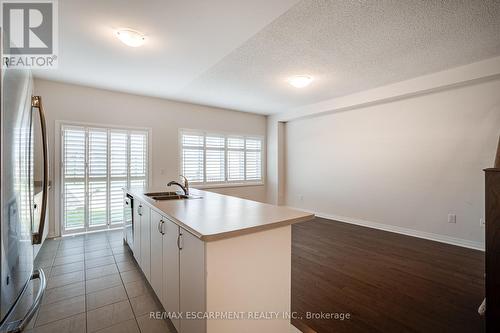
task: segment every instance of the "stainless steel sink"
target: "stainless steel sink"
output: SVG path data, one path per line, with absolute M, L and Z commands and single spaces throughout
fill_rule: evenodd
M 152 192 L 150 193 L 145 193 L 145 195 L 156 201 L 171 200 L 194 199 L 198 199 L 202 197 L 180 194 L 176 192 Z
M 150 197 L 154 200 L 171 200 L 188 199 L 189 197 L 190 196 L 183 195 L 179 195 L 175 194 L 177 195 L 173 195 L 157 196 L 152 196 Z
M 149 197 L 162 196 L 173 196 L 180 195 L 176 192 L 152 192 L 148 193 L 145 193 L 145 195 Z

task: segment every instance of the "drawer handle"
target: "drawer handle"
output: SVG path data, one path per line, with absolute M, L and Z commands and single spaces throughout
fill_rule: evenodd
M 163 235 L 165 235 L 164 227 L 165 221 L 161 220 L 160 223 L 161 221 L 160 229 L 160 233 Z
M 164 229 L 163 231 L 163 226 L 165 222 L 162 220 L 161 219 L 158 223 L 157 228 L 159 233 L 163 235 L 165 234 Z
M 179 250 L 182 250 L 183 248 L 183 243 L 182 234 L 179 234 L 177 239 L 177 243 Z

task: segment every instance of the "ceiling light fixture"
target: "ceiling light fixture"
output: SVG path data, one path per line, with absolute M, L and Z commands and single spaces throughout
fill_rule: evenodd
M 130 29 L 121 29 L 117 31 L 116 30 L 116 35 L 119 40 L 126 45 L 132 47 L 137 47 L 141 46 L 145 43 L 146 39 L 145 35 L 137 31 Z
M 303 88 L 309 85 L 313 80 L 313 79 L 311 76 L 307 75 L 296 75 L 289 78 L 288 81 L 289 84 L 296 88 Z

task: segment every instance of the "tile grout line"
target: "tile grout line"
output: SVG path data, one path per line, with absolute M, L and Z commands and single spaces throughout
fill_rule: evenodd
M 150 296 L 153 297 L 155 303 L 158 303 L 163 311 L 164 311 L 163 306 L 154 293 L 154 292 L 146 277 L 140 268 L 139 264 L 137 262 L 133 256 L 132 256 L 131 260 L 134 264 L 135 267 L 139 273 L 142 277 L 142 279 L 146 285 L 147 289 L 148 289 L 148 293 L 153 292 L 153 295 Z M 137 318 L 138 318 L 132 306 L 132 309 L 137 325 L 139 329 L 141 333 L 143 331 L 138 323 Z M 127 297 L 129 297 L 129 301 L 130 303 L 130 298 L 128 294 L 128 291 L 126 289 Z M 144 314 L 140 316 L 138 317 L 141 317 L 146 315 L 148 314 Z M 169 319 L 168 320 L 172 326 L 173 325 Z M 129 248 L 128 250 L 129 254 L 131 251 Z M 139 295 L 135 297 L 139 297 L 144 295 Z M 121 277 L 121 273 L 123 272 L 120 272 L 120 279 Z M 127 247 L 128 249 L 128 245 L 126 245 Z M 116 257 L 115 260 L 116 262 Z M 123 283 L 123 278 L 122 281 Z M 143 332 L 146 333 L 148 332 Z
M 77 316 L 83 314 L 85 314 L 84 310 L 83 312 L 79 312 L 74 314 L 63 317 L 56 320 L 54 320 L 47 322 L 42 325 L 36 326 L 37 328 L 49 325 L 59 321 L 65 320 L 69 318 Z M 74 298 L 79 297 L 81 296 L 76 296 L 72 298 Z M 70 298 L 68 298 L 64 300 L 72 299 Z M 85 304 L 85 299 L 84 302 Z M 53 304 L 55 303 L 50 303 Z
M 50 277 L 51 273 L 55 259 L 60 247 L 60 240 L 58 240 L 58 242 L 54 257 L 52 258 L 52 262 L 50 266 L 50 270 L 48 274 L 48 276 L 46 276 L 46 280 L 48 284 L 49 275 Z M 36 312 L 33 324 L 33 328 L 35 328 L 37 323 L 40 310 L 43 304 L 41 302 L 39 308 Z M 43 292 L 45 293 L 47 290 L 47 289 Z M 39 249 L 42 250 L 42 248 Z M 43 245 L 42 246 L 43 248 Z
M 122 287 L 123 287 L 127 296 L 127 301 L 134 315 L 134 320 L 135 318 L 135 314 L 131 305 L 130 300 L 122 279 L 121 276 L 120 272 L 118 271 L 117 275 L 118 274 L 122 283 Z M 122 302 L 124 302 L 124 300 L 120 300 L 112 303 L 101 306 L 91 310 L 89 311 L 93 311 L 107 306 L 116 304 Z M 94 332 L 96 332 L 111 327 L 119 323 L 117 323 L 116 324 L 104 327 Z M 95 293 L 103 291 L 110 288 L 108 288 L 94 292 Z M 113 254 L 113 260 L 115 261 L 115 266 L 116 264 L 115 258 Z M 101 277 L 112 275 L 114 274 L 108 274 Z M 89 310 L 86 309 L 86 314 L 88 314 Z M 127 321 L 125 320 L 121 322 L 119 322 L 121 323 Z M 137 326 L 138 326 L 137 320 L 136 322 Z M 98 279 L 100 278 L 95 278 Z M 93 280 L 95 279 L 90 279 Z M 94 293 L 89 293 L 92 294 Z
M 140 333 L 142 331 L 138 323 L 136 314 L 134 309 L 131 304 L 130 299 L 129 293 L 125 287 L 125 284 L 122 277 L 121 272 L 119 272 L 120 279 L 125 290 L 129 304 L 132 310 L 132 312 L 134 316 L 134 320 Z M 112 250 L 114 261 L 115 259 L 115 264 L 118 266 L 116 261 L 115 254 Z M 123 246 L 127 246 L 128 248 L 128 245 L 123 244 Z
M 95 251 L 86 251 L 86 242 L 84 239 L 84 244 L 83 249 L 84 253 L 84 279 L 85 287 L 84 285 L 85 297 L 85 332 L 89 333 L 88 326 L 88 316 L 87 297 L 87 271 L 87 253 L 93 252 Z
M 83 270 L 84 280 L 82 281 L 75 282 L 52 288 L 50 289 L 60 288 L 58 287 L 63 287 L 76 283 L 83 282 L 84 284 L 84 292 L 85 292 L 83 296 L 84 298 L 84 311 L 65 317 L 52 321 L 50 321 L 41 326 L 49 325 L 50 324 L 58 321 L 67 319 L 71 317 L 79 315 L 83 313 L 84 312 L 86 332 L 87 330 L 87 311 L 86 290 L 86 278 L 85 249 L 85 243 L 83 247 L 84 251 L 84 258 L 83 262 L 84 268 Z M 48 304 L 46 305 L 54 304 L 60 301 L 62 301 L 73 298 L 80 297 L 80 295 L 78 296 L 70 297 L 62 299 L 56 302 Z M 59 252 L 60 242 L 56 251 L 56 256 L 54 256 L 53 262 L 54 262 L 58 252 Z M 67 274 L 74 273 L 72 272 L 71 272 Z M 51 265 L 51 269 L 52 271 L 52 267 Z M 76 261 L 79 262 L 81 261 Z M 74 263 L 69 263 L 72 264 Z M 58 265 L 61 266 L 63 265 Z
M 121 274 L 122 272 L 118 270 L 118 274 L 123 288 L 124 288 L 126 296 L 127 296 L 127 302 L 129 305 L 131 310 L 134 317 L 134 322 L 135 320 L 138 329 L 140 330 L 135 313 L 135 312 L 131 304 L 129 295 L 125 287 L 125 284 L 122 278 Z M 111 243 L 110 246 L 114 262 L 118 269 L 118 262 L 116 261 L 115 254 L 111 247 Z M 126 320 L 122 321 L 122 322 L 102 328 L 103 329 L 111 327 L 117 324 L 118 324 L 128 321 Z M 108 305 L 110 305 L 115 304 L 124 301 L 119 301 Z M 109 239 L 108 238 L 108 243 L 109 243 Z
M 34 325 L 33 329 L 37 327 L 41 327 L 49 325 L 55 322 L 67 319 L 71 317 L 79 315 L 85 312 L 80 312 L 75 314 L 74 314 L 60 318 L 56 320 L 53 320 L 43 324 L 44 325 L 37 325 L 39 313 L 38 312 L 37 318 Z M 43 304 L 40 306 L 40 310 L 43 305 L 45 305 L 45 306 L 57 303 L 58 302 L 54 302 L 54 303 L 47 304 Z M 63 300 L 67 300 L 72 298 L 81 297 L 79 296 L 73 296 L 75 297 L 71 297 L 63 299 Z M 60 247 L 61 244 L 59 243 L 62 241 L 59 241 L 58 250 L 57 248 L 56 255 L 59 251 Z M 54 256 L 54 262 L 56 257 L 56 256 Z M 85 304 L 85 297 L 84 299 L 84 306 Z M 51 265 L 51 269 L 52 271 L 52 267 Z M 54 289 L 56 288 L 52 288 L 50 289 Z M 40 311 L 41 310 L 37 311 L 40 312 Z
M 84 255 L 84 296 L 85 302 L 84 300 L 85 318 L 85 332 L 88 333 L 88 322 L 87 303 L 87 286 L 86 288 L 87 282 L 87 276 L 86 269 L 87 267 L 86 260 L 85 241 L 84 239 L 83 253 Z
M 75 282 L 52 288 L 53 289 L 63 287 L 80 282 L 84 282 L 84 311 L 61 318 L 47 322 L 42 325 L 36 326 L 39 318 L 37 312 L 37 318 L 33 319 L 35 320 L 33 328 L 38 327 L 49 325 L 55 322 L 67 319 L 74 316 L 80 315 L 84 312 L 85 325 L 86 331 L 88 331 L 87 318 L 88 314 L 87 305 L 87 272 L 86 274 L 87 266 L 87 257 L 85 249 L 86 249 L 86 238 L 84 238 L 83 245 L 83 258 L 84 256 L 83 265 L 83 274 L 84 280 Z M 117 269 L 121 283 L 121 285 L 124 289 L 127 297 L 127 301 L 132 311 L 137 326 L 140 330 L 135 313 L 131 305 L 130 298 L 126 289 L 125 288 L 125 284 L 123 280 L 121 275 L 121 271 Z M 54 267 L 55 260 L 62 250 L 62 240 L 58 240 L 57 249 L 53 252 L 55 253 L 51 261 L 50 270 L 51 272 Z M 119 254 L 124 254 L 127 252 L 119 252 L 115 253 L 112 249 L 110 240 L 107 234 L 106 240 L 104 241 L 111 251 L 113 258 L 113 262 L 118 269 L 118 263 L 115 256 Z M 72 298 L 77 297 L 81 297 L 82 295 L 72 297 L 64 298 L 48 305 L 52 304 Z M 99 307 L 91 310 L 91 311 L 120 302 L 123 302 L 124 300 L 105 305 Z M 102 277 L 112 275 L 113 274 L 107 274 L 102 276 Z M 93 267 L 93 268 L 105 266 L 104 265 Z M 100 277 L 94 278 L 99 280 Z M 89 251 L 90 253 L 95 251 Z M 73 264 L 72 262 L 67 264 Z M 70 274 L 75 272 L 69 272 Z M 111 327 L 113 325 L 105 327 Z M 61 264 L 57 266 L 62 266 Z M 103 249 L 99 249 L 98 251 Z

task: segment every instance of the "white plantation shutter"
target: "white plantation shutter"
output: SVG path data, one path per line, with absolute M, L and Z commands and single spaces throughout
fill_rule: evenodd
M 85 173 L 85 143 L 86 137 L 85 130 L 81 128 L 72 127 L 65 130 L 64 135 L 64 143 L 63 147 L 64 161 L 64 176 L 68 178 L 83 178 Z
M 261 158 L 262 154 L 261 149 L 261 139 L 251 139 L 247 138 L 245 141 L 245 152 L 246 156 L 245 157 L 246 169 L 245 173 L 246 177 L 246 180 L 258 180 L 262 179 L 262 162 Z
M 127 186 L 128 174 L 128 135 L 127 131 L 119 130 L 110 130 L 110 190 L 110 221 L 111 225 L 114 225 L 123 223 L 123 193 L 122 188 Z
M 130 168 L 129 172 L 130 178 L 130 185 L 133 187 L 140 187 L 145 188 L 147 184 L 146 182 L 147 168 L 147 140 L 148 142 L 147 134 L 143 132 L 144 133 L 132 133 L 130 136 Z
M 145 135 L 141 134 L 131 134 L 130 139 L 130 175 L 133 177 L 145 177 L 146 173 L 146 163 L 145 159 L 146 155 L 146 145 L 147 139 Z
M 123 196 L 123 188 L 127 186 L 127 180 L 111 180 L 110 185 L 110 221 L 111 225 L 122 224 L 124 219 L 123 202 L 124 197 Z
M 84 128 L 78 127 L 68 127 L 64 129 L 63 136 L 62 152 L 63 158 L 63 196 L 62 200 L 64 229 L 69 230 L 83 228 L 85 224 L 85 215 L 86 193 L 85 183 L 86 149 L 86 133 Z
M 183 146 L 188 147 L 203 147 L 204 145 L 204 135 L 185 133 L 182 138 Z
M 202 132 L 185 131 L 181 131 L 181 165 L 182 174 L 187 177 L 189 181 L 199 184 L 241 182 L 253 182 L 262 181 L 262 138 L 246 138 L 242 136 L 227 136 L 219 134 L 206 134 Z
M 261 149 L 261 140 L 259 139 L 251 139 L 247 138 L 245 141 L 245 146 L 247 150 L 260 151 Z
M 129 172 L 130 176 L 130 186 L 135 187 L 139 187 L 143 188 L 147 187 L 146 177 L 147 173 L 147 144 L 148 140 L 147 133 L 143 132 L 144 133 L 134 133 L 130 135 L 130 168 Z
M 65 181 L 63 191 L 64 191 L 63 200 L 63 209 L 64 229 L 69 230 L 83 228 L 85 224 L 85 185 L 84 181 Z
M 224 169 L 225 161 L 225 152 L 222 150 L 212 150 L 206 149 L 206 182 L 221 182 L 225 180 L 225 173 Z
M 230 149 L 234 149 L 243 150 L 245 146 L 245 143 L 244 138 L 236 137 L 229 137 L 227 138 L 228 144 L 228 148 Z
M 102 226 L 107 224 L 107 185 L 106 181 L 90 181 L 88 186 L 89 188 L 89 204 L 88 202 L 89 210 L 89 226 L 92 227 L 98 226 Z
M 227 141 L 228 143 L 228 181 L 245 181 L 245 165 L 244 138 L 236 137 L 228 137 Z
M 244 151 L 238 151 L 228 150 L 228 181 L 241 181 L 245 179 L 245 155 Z
M 128 136 L 126 131 L 118 131 L 110 130 L 110 148 L 111 152 L 110 163 L 110 171 L 111 177 L 120 177 L 126 180 L 127 174 L 127 166 L 128 152 L 127 154 L 128 146 Z
M 147 186 L 146 180 L 142 179 L 136 179 L 134 180 L 130 180 L 130 185 L 131 187 L 142 188 L 146 188 Z
M 260 180 L 261 178 L 261 152 L 247 151 L 246 154 L 246 180 Z
M 206 172 L 206 182 L 221 182 L 225 181 L 225 140 L 224 136 L 206 136 L 205 142 L 206 154 L 206 162 L 205 166 Z
M 182 174 L 186 177 L 193 182 L 202 182 L 204 178 L 203 170 L 204 160 L 204 154 L 203 150 L 199 150 L 187 148 L 184 148 L 182 157 L 183 165 L 183 170 Z
M 204 136 L 195 134 L 186 133 L 182 137 L 182 154 L 181 158 L 182 162 L 182 173 L 189 181 L 194 182 L 203 182 L 204 178 Z
M 118 225 L 123 223 L 123 188 L 127 186 L 137 186 L 146 187 L 148 183 L 148 133 L 144 131 L 135 131 L 101 128 L 91 128 L 63 125 L 62 130 L 62 201 L 63 227 L 65 231 L 90 229 L 107 227 L 111 225 Z
M 107 225 L 107 208 L 108 204 L 107 187 L 108 159 L 108 133 L 106 129 L 98 129 L 92 128 L 88 130 L 88 214 L 89 226 L 91 227 Z
M 88 132 L 89 149 L 88 156 L 89 154 L 88 163 L 89 168 L 88 173 L 90 178 L 99 178 L 107 176 L 107 161 L 108 157 L 107 146 L 107 131 L 99 129 L 90 129 Z

